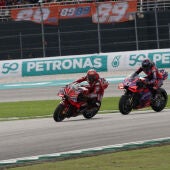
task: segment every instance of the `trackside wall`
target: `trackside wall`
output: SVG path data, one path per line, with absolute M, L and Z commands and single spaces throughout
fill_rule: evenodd
M 156 49 L 154 50 L 131 51 L 123 52 L 115 52 L 107 53 L 93 54 L 89 54 L 69 56 L 56 57 L 40 58 L 27 59 L 17 60 L 8 60 L 0 61 L 0 76 L 5 78 L 6 77 L 26 77 L 33 76 L 54 75 L 71 74 L 78 73 L 82 73 L 87 72 L 88 69 L 93 68 L 99 72 L 103 72 L 124 71 L 134 69 L 138 67 L 143 59 L 148 58 L 155 62 L 158 68 L 170 68 L 170 49 Z

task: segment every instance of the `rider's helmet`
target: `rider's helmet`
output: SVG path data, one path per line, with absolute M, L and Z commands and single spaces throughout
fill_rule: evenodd
M 142 68 L 144 72 L 150 72 L 151 69 L 153 65 L 152 61 L 148 60 L 150 59 L 146 59 L 142 61 Z
M 99 74 L 93 69 L 89 69 L 91 70 L 88 70 L 87 75 L 87 82 L 90 84 L 96 83 L 97 82 L 99 78 Z

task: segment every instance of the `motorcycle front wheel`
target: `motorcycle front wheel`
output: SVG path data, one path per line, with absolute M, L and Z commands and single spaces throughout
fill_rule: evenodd
M 53 114 L 53 118 L 56 122 L 60 122 L 64 120 L 65 116 L 63 113 L 64 109 L 65 109 L 64 105 L 60 104 L 56 107 L 56 108 Z
M 156 95 L 155 100 L 154 98 L 151 104 L 151 107 L 154 111 L 159 112 L 163 110 L 166 106 L 168 100 L 168 96 L 166 91 L 162 88 L 161 87 L 158 91 L 158 93 Z
M 122 95 L 119 101 L 119 111 L 124 115 L 125 115 L 129 114 L 132 110 L 132 100 L 131 102 L 132 98 L 126 95 Z

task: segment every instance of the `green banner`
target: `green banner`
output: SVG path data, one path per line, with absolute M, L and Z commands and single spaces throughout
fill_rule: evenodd
M 154 62 L 158 68 L 170 68 L 170 53 L 169 51 L 163 52 L 147 52 L 147 51 L 142 53 L 141 54 L 139 50 L 139 53 L 135 54 L 137 53 L 131 54 L 129 56 L 129 66 L 132 67 L 139 65 L 141 65 L 141 63 L 144 59 L 148 58 Z
M 148 58 L 155 62 L 156 66 L 159 68 L 170 68 L 170 52 L 156 52 L 152 53 L 148 53 Z
M 70 57 L 63 57 L 52 59 L 46 60 L 48 59 L 37 60 L 33 60 L 23 61 L 22 66 L 22 76 L 34 76 L 47 75 L 62 74 L 81 73 L 86 72 L 90 69 L 92 68 L 96 70 L 101 72 L 103 71 L 107 71 L 107 55 L 91 55 L 93 56 L 74 57 L 76 58 Z

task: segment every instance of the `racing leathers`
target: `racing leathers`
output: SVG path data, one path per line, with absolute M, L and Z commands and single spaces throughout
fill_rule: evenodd
M 147 76 L 143 77 L 145 78 L 145 82 L 148 86 L 149 85 L 155 89 L 157 89 L 159 87 L 159 83 L 161 83 L 158 81 L 162 79 L 162 73 L 161 75 L 158 69 L 157 69 L 155 65 L 153 65 L 150 70 L 146 72 L 147 71 L 144 71 L 142 67 L 138 68 L 137 71 L 132 75 L 135 76 L 139 74 L 143 71 Z
M 105 78 L 100 78 L 100 77 L 95 81 L 93 83 L 89 83 L 87 79 L 87 76 L 83 76 L 85 77 L 81 77 L 81 78 L 76 80 L 75 82 L 78 83 L 86 82 L 86 81 L 88 82 L 88 86 L 87 87 L 89 91 L 89 93 L 87 97 L 87 100 L 88 106 L 93 106 L 93 109 L 90 111 L 92 114 L 100 109 L 102 99 L 104 94 L 104 90 L 108 87 L 109 83 L 107 82 Z
M 152 65 L 149 70 L 145 71 L 147 70 L 145 70 L 141 67 L 138 68 L 132 76 L 133 77 L 134 77 L 142 72 L 143 72 L 147 75 L 143 78 L 145 78 L 145 82 L 144 80 L 146 86 L 149 88 L 152 94 L 153 98 L 155 97 L 156 91 L 162 84 L 162 75 L 157 68 L 153 62 Z

